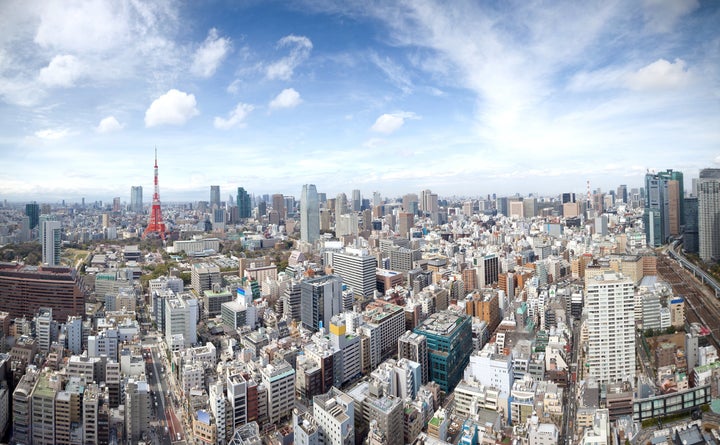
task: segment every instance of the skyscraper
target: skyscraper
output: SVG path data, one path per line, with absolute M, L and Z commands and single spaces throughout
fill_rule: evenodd
M 283 194 L 272 194 L 272 206 L 273 210 L 277 211 L 280 219 L 282 220 L 286 219 L 285 202 Z
M 588 351 L 587 360 L 588 372 L 600 384 L 612 383 L 621 380 L 635 381 L 635 336 L 634 305 L 634 285 L 633 280 L 615 272 L 605 272 L 604 274 L 586 278 L 586 295 L 585 302 L 588 315 Z
M 720 169 L 702 169 L 700 173 L 698 184 L 698 221 L 699 243 L 699 252 L 700 258 L 704 261 L 717 261 L 720 257 Z
M 210 205 L 211 209 L 216 209 L 220 208 L 220 186 L 216 185 L 211 185 L 210 196 Z
M 355 189 L 353 190 L 352 191 L 352 210 L 355 212 L 359 212 L 361 209 L 362 199 L 360 190 L 356 189 Z
M 345 193 L 341 193 L 337 195 L 335 202 L 335 217 L 336 223 L 341 215 L 347 213 L 347 197 Z
M 698 213 L 698 197 L 685 198 L 684 217 L 685 223 L 683 227 L 683 249 L 687 252 L 697 254 L 699 250 Z
M 132 186 L 131 188 L 130 211 L 137 213 L 141 213 L 143 210 L 143 190 L 142 186 Z
M 59 221 L 47 220 L 43 222 L 41 244 L 42 242 L 42 263 L 51 266 L 60 266 L 61 227 L 61 223 Z
M 669 216 L 668 185 L 666 179 L 654 173 L 647 173 L 645 179 L 645 210 L 643 219 L 645 227 L 646 239 L 648 246 L 653 247 L 657 247 L 665 243 L 670 234 L 669 231 Z
M 37 203 L 30 203 L 26 204 L 25 211 L 26 216 L 28 216 L 29 220 L 29 229 L 31 230 L 38 226 L 39 222 L 40 208 Z
M 370 254 L 365 250 L 351 248 L 347 248 L 344 253 L 334 253 L 332 256 L 332 266 L 335 272 L 342 277 L 343 282 L 351 286 L 354 294 L 365 298 L 373 296 L 376 286 L 376 274 L 377 260 L 375 256 Z
M 303 186 L 301 194 L 300 211 L 301 235 L 301 240 L 308 243 L 313 244 L 319 238 L 320 228 L 319 203 L 315 184 L 307 184 Z
M 250 196 L 247 192 L 243 187 L 238 187 L 237 192 L 237 204 L 239 211 L 239 217 L 242 219 L 251 218 L 251 200 Z

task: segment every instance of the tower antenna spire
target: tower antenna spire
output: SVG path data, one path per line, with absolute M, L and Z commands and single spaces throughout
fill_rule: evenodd
M 161 239 L 165 240 L 165 233 L 166 227 L 163 220 L 159 195 L 158 167 L 157 158 L 157 149 L 155 146 L 154 182 L 154 188 L 153 199 L 150 216 L 147 227 L 143 233 L 142 238 L 146 238 L 149 233 L 153 233 L 159 235 Z

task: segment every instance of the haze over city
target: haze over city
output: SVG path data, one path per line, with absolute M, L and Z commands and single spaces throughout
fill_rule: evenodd
M 0 6 L 0 195 L 7 200 L 128 199 L 131 184 L 152 188 L 153 148 L 158 147 L 161 193 L 164 201 L 207 199 L 208 184 L 220 184 L 224 198 L 240 185 L 253 193 L 299 194 L 302 183 L 312 182 L 328 195 L 358 187 L 367 195 L 376 190 L 391 197 L 429 187 L 441 195 L 583 192 L 586 181 L 607 191 L 621 184 L 640 186 L 645 171 L 672 166 L 693 178 L 699 169 L 720 165 L 720 88 L 720 11 L 716 2 L 681 1 L 511 3 L 363 2 L 361 6 L 329 1 L 291 2 L 76 2 L 72 3 L 5 1 Z

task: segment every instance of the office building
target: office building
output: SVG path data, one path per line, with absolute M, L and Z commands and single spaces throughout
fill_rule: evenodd
M 427 338 L 428 360 L 428 379 L 436 382 L 444 392 L 450 393 L 463 377 L 463 373 L 469 362 L 470 355 L 473 349 L 472 342 L 472 317 L 464 313 L 450 309 L 432 314 L 413 331 L 417 334 L 423 335 Z
M 262 381 L 267 391 L 267 411 L 269 422 L 275 424 L 284 418 L 289 418 L 294 407 L 295 401 L 295 371 L 289 363 L 282 359 L 278 360 L 277 359 L 260 369 Z
M 29 219 L 29 229 L 31 230 L 38 226 L 39 223 L 40 207 L 37 203 L 30 203 L 25 205 L 25 214 Z
M 707 262 L 720 260 L 720 169 L 702 169 L 700 173 L 698 184 L 698 221 L 699 243 L 699 254 L 701 259 Z
M 179 296 L 165 301 L 165 338 L 171 350 L 178 350 L 197 344 L 198 304 L 198 301 L 189 294 Z
M 12 437 L 14 442 L 20 444 L 29 444 L 32 440 L 32 427 L 33 429 L 32 418 L 33 413 L 32 404 L 32 393 L 38 379 L 38 372 L 32 367 L 21 377 L 12 394 Z
M 220 207 L 220 186 L 216 185 L 211 185 L 210 188 L 210 209 L 212 210 L 221 208 Z
M 335 202 L 335 215 L 336 225 L 340 216 L 344 214 L 348 213 L 348 206 L 347 197 L 345 193 L 341 193 L 336 196 Z
M 143 213 L 143 190 L 142 186 L 132 186 L 131 188 L 130 207 L 130 211 L 137 213 Z
M 684 219 L 685 223 L 683 227 L 683 248 L 685 252 L 696 254 L 699 252 L 699 229 L 698 225 L 699 205 L 698 198 L 695 197 L 691 198 L 685 198 L 684 206 Z
M 613 383 L 622 380 L 633 382 L 635 375 L 635 331 L 634 308 L 634 284 L 631 279 L 614 272 L 607 272 L 586 278 L 586 292 L 585 303 L 587 314 L 588 337 L 587 372 L 600 384 Z
M 204 291 L 213 289 L 217 285 L 218 287 L 221 283 L 220 269 L 217 265 L 208 263 L 196 263 L 192 265 L 191 276 L 191 285 L 198 295 L 202 295 Z
M 54 376 L 49 372 L 44 372 L 38 377 L 38 381 L 32 392 L 31 403 L 31 413 L 32 428 L 31 435 L 32 439 L 30 443 L 38 445 L 53 445 L 56 443 L 55 430 L 56 411 L 55 410 L 55 399 L 60 385 L 59 376 Z
M 287 216 L 285 205 L 285 200 L 283 194 L 272 194 L 272 206 L 273 210 L 277 212 L 280 220 L 286 220 Z
M 346 248 L 343 253 L 333 253 L 331 264 L 334 272 L 342 278 L 342 282 L 352 287 L 354 295 L 364 298 L 373 297 L 376 287 L 376 272 L 377 260 L 375 256 L 369 254 L 366 250 L 351 248 Z
M 361 192 L 357 189 L 353 189 L 355 190 L 352 190 L 352 211 L 354 212 L 358 212 L 361 210 L 362 204 Z
M 126 437 L 133 443 L 139 442 L 141 437 L 150 427 L 150 420 L 152 411 L 151 406 L 151 401 L 150 388 L 147 382 L 143 381 L 136 381 L 131 378 L 125 386 L 125 427 Z
M 680 234 L 680 230 L 684 222 L 684 201 L 683 176 L 681 172 L 669 170 L 663 172 L 646 174 L 645 181 L 645 206 L 644 221 L 646 233 L 646 239 L 649 246 L 656 247 L 664 244 L 671 235 L 676 236 Z
M 387 445 L 402 445 L 404 442 L 404 433 L 403 399 L 398 397 L 390 396 L 385 396 L 381 398 L 376 398 L 370 397 L 365 400 L 364 406 L 369 426 L 370 424 L 371 433 L 378 442 Z
M 42 242 L 42 264 L 49 266 L 60 266 L 60 253 L 62 229 L 60 221 L 47 220 L 43 222 L 41 244 Z
M 342 280 L 340 276 L 336 275 L 327 275 L 303 281 L 301 285 L 301 321 L 303 326 L 308 329 L 315 331 L 322 327 L 327 327 L 333 315 L 340 313 L 342 310 Z
M 242 187 L 238 187 L 236 200 L 240 219 L 246 219 L 251 217 L 252 213 L 251 197 L 246 190 Z
M 428 353 L 427 338 L 423 335 L 408 330 L 407 332 L 398 338 L 398 359 L 407 359 L 417 363 L 420 365 L 421 375 L 421 384 L 424 384 L 428 382 Z
M 355 420 L 353 399 L 349 396 L 337 388 L 333 387 L 327 394 L 318 395 L 313 397 L 313 416 L 316 420 L 320 434 L 322 442 L 326 444 L 349 445 L 355 445 L 355 431 L 354 424 Z
M 320 233 L 320 215 L 318 195 L 315 184 L 307 184 L 302 187 L 300 207 L 300 221 L 301 241 L 312 244 L 319 239 Z
M 69 316 L 82 316 L 85 311 L 83 294 L 80 276 L 73 269 L 62 267 L 34 267 L 8 263 L 0 264 L 0 311 L 8 312 L 11 318 L 26 317 L 33 317 L 40 307 L 48 307 L 52 309 L 54 317 L 59 320 L 65 320 Z
M 398 214 L 398 232 L 399 236 L 406 238 L 409 236 L 410 231 L 414 226 L 414 214 L 409 212 L 402 212 Z

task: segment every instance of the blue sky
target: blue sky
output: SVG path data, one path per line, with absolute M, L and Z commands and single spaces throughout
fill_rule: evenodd
M 220 185 L 223 200 L 240 186 L 253 193 L 299 194 L 303 183 L 313 183 L 329 196 L 359 188 L 367 198 L 376 190 L 389 197 L 429 188 L 443 196 L 584 191 L 588 179 L 593 188 L 614 189 L 617 185 L 640 186 L 645 171 L 673 168 L 695 178 L 699 169 L 720 165 L 720 5 L 696 0 L 435 2 L 431 1 L 188 2 L 123 0 L 109 1 L 30 2 L 9 0 L 0 2 L 0 185 L 0 199 L 42 201 L 129 198 L 130 186 L 143 185 L 147 201 L 152 193 L 153 149 L 158 146 L 162 200 L 209 199 L 209 185 Z

